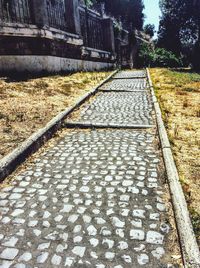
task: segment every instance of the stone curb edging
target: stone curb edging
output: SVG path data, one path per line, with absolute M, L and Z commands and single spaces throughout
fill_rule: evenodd
M 134 76 L 136 77 L 126 77 L 122 78 L 118 77 L 113 77 L 114 80 L 129 80 L 136 79 L 134 80 L 140 79 L 144 79 L 147 77 L 145 76 L 140 76 L 142 77 L 138 76 Z
M 3 158 L 0 162 L 0 182 L 2 181 L 15 170 L 17 166 L 19 166 L 23 161 L 24 163 L 25 159 L 33 153 L 37 151 L 46 141 L 50 139 L 57 130 L 61 128 L 63 120 L 72 112 L 77 108 L 85 101 L 90 97 L 96 93 L 100 87 L 112 78 L 118 71 L 119 70 L 115 70 L 104 80 L 97 86 L 88 93 L 86 94 L 77 101 L 76 104 L 62 112 L 56 116 L 49 122 L 47 124 L 45 127 L 40 129 L 32 135 L 20 145 L 10 153 Z
M 169 185 L 174 209 L 174 213 L 178 231 L 182 253 L 185 268 L 200 268 L 200 253 L 190 218 L 188 209 L 185 197 L 181 186 L 177 169 L 174 160 L 171 148 L 168 137 L 162 118 L 161 110 L 158 102 L 154 92 L 154 88 L 151 79 L 148 67 L 146 70 L 149 83 L 151 90 L 152 97 L 155 111 L 156 115 L 156 118 L 161 146 L 164 160 L 167 174 L 168 181 Z
M 143 93 L 148 93 L 151 91 L 147 88 L 143 89 L 145 90 L 114 90 L 104 89 L 100 89 L 99 92 L 113 92 L 122 93 L 120 92 L 124 93 L 122 92 L 129 93 L 134 93 L 143 92 L 141 93 L 145 92 Z
M 156 127 L 153 125 L 126 125 L 114 124 L 110 123 L 110 124 L 97 123 L 83 122 L 85 123 L 79 122 L 72 122 L 68 121 L 65 123 L 65 127 L 70 128 L 100 128 L 105 129 L 103 128 L 120 129 L 146 129 Z

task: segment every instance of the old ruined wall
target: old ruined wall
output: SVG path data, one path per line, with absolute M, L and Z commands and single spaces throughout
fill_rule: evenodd
M 86 10 L 84 6 L 79 6 L 78 0 L 0 0 L 0 71 L 16 71 L 39 72 L 43 71 L 54 72 L 65 71 L 88 70 L 97 70 L 114 67 L 115 63 L 115 52 L 112 20 L 108 18 L 104 18 L 92 11 Z

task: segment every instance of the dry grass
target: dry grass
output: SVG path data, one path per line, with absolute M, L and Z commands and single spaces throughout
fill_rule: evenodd
M 89 73 L 78 73 L 70 75 L 60 76 L 51 76 L 18 82 L 8 82 L 6 78 L 0 78 L 0 159 L 12 150 L 38 129 L 44 127 L 46 123 L 59 113 L 74 104 L 78 98 L 88 92 L 102 80 L 108 76 L 109 72 L 97 72 Z
M 150 71 L 151 75 L 161 107 L 164 121 L 167 129 L 173 152 L 182 184 L 188 204 L 195 231 L 200 245 L 200 190 L 199 192 L 200 186 L 200 74 L 191 73 L 190 70 L 186 70 L 178 71 L 180 70 L 157 69 L 151 69 Z

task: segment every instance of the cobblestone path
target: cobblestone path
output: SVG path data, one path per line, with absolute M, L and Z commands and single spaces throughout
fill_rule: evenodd
M 80 111 L 80 115 L 74 120 L 72 116 L 72 121 L 79 122 L 87 124 L 103 124 L 101 125 L 117 124 L 121 126 L 142 125 L 153 125 L 152 112 L 153 109 L 150 94 L 150 92 L 144 92 L 134 92 L 134 94 L 131 92 L 104 92 L 99 93 L 91 103 L 87 103 L 81 107 Z
M 78 268 L 136 268 L 140 267 L 161 268 L 180 267 L 171 256 L 175 254 L 180 254 L 168 189 L 164 179 L 164 168 L 155 127 L 147 129 L 84 129 L 63 130 L 59 137 L 34 156 L 14 174 L 14 178 L 11 183 L 0 190 L 0 267 L 31 268 L 67 267 Z M 148 91 L 139 94 L 123 92 L 101 93 L 94 98 L 86 112 L 84 105 L 79 109 L 85 111 L 79 120 L 100 120 L 106 125 L 111 119 L 120 124 L 133 123 L 141 124 L 154 122 L 151 99 Z M 119 74 L 116 79 L 141 76 L 145 73 L 139 71 L 135 73 L 130 71 Z M 134 85 L 134 78 L 129 78 Z M 126 82 L 124 86 L 126 91 Z
M 137 78 L 146 78 L 146 71 L 140 70 L 132 72 L 128 71 L 122 71 L 117 73 L 114 77 L 116 79 L 128 79 L 132 78 L 130 79 Z
M 146 90 L 148 87 L 148 83 L 146 78 L 140 78 L 138 79 L 115 79 L 103 86 L 102 89 L 104 91 L 123 91 L 121 92 L 130 91 L 139 91 Z

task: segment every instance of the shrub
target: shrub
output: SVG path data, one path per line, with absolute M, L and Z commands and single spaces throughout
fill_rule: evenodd
M 153 61 L 153 56 L 154 52 L 151 46 L 145 43 L 142 43 L 141 47 L 140 48 L 138 58 L 138 62 L 139 66 L 150 66 Z
M 154 48 L 148 44 L 144 43 L 141 46 L 139 53 L 139 65 L 145 67 L 143 66 L 158 67 L 178 67 L 182 66 L 182 62 L 180 58 L 179 58 L 174 54 L 170 51 L 165 50 L 167 49 L 161 48 Z
M 154 60 L 153 62 L 154 66 L 163 67 L 178 67 L 182 66 L 181 59 L 180 59 L 174 54 L 170 51 L 168 51 L 163 48 L 157 48 L 155 51 L 154 56 Z

